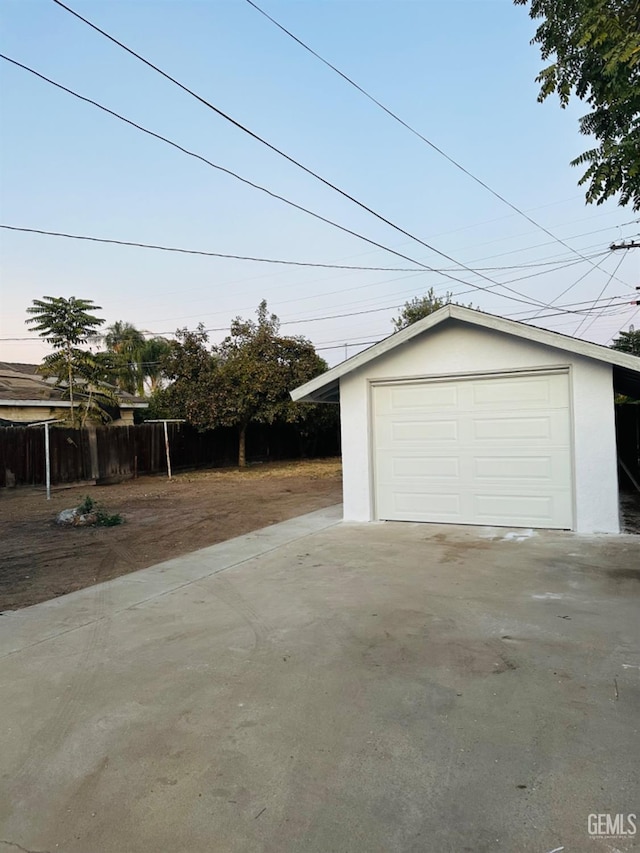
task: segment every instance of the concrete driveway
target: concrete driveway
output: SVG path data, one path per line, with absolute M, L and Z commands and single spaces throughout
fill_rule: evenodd
M 23 611 L 0 615 L 0 786 L 0 850 L 57 853 L 344 853 L 618 851 L 633 850 L 640 835 L 590 839 L 589 830 L 607 830 L 589 814 L 617 815 L 640 814 L 638 790 L 640 707 L 640 537 L 604 537 L 411 524 L 338 524 L 339 512 L 324 510 Z

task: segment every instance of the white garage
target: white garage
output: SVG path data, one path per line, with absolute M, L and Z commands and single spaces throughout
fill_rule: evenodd
M 617 468 L 614 414 L 614 389 L 640 392 L 640 358 L 590 343 L 451 304 L 291 392 L 294 400 L 340 402 L 344 485 L 344 518 L 353 521 L 388 520 L 567 529 L 589 532 L 619 532 Z

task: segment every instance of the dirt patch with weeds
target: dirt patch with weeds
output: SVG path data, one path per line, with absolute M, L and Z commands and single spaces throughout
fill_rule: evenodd
M 0 611 L 21 608 L 71 592 L 249 532 L 342 501 L 340 459 L 260 464 L 244 470 L 228 469 L 182 473 L 170 480 L 160 477 L 144 477 L 115 485 L 97 487 L 84 485 L 55 489 L 49 502 L 41 488 L 0 489 L 0 539 L 3 545 L 0 561 Z M 88 494 L 111 512 L 121 513 L 125 523 L 113 528 L 60 528 L 54 523 L 59 510 L 78 506 Z

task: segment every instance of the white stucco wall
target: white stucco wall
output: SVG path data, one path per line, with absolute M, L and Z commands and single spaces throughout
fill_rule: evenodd
M 479 373 L 498 371 L 569 366 L 573 413 L 575 507 L 575 529 L 579 532 L 619 533 L 618 491 L 612 366 L 604 363 L 495 331 L 449 320 L 340 379 L 344 506 L 344 520 L 361 521 L 373 520 L 373 489 L 370 416 L 370 382 L 374 380 Z

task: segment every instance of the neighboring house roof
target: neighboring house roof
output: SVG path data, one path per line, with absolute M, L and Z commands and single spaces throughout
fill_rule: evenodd
M 46 423 L 52 424 L 60 422 L 60 419 L 54 418 L 44 418 L 41 420 L 20 420 L 0 418 L 0 427 L 22 427 L 38 425 L 43 425 Z
M 381 341 L 301 386 L 290 391 L 294 401 L 319 402 L 339 402 L 339 379 L 446 321 L 453 320 L 514 336 L 614 365 L 618 391 L 640 396 L 640 357 L 559 333 L 461 306 L 450 304 Z
M 0 368 L 8 368 L 14 371 L 30 375 L 37 375 L 38 371 L 38 364 L 15 363 L 0 362 Z
M 65 398 L 63 390 L 56 386 L 55 380 L 47 380 L 37 373 L 38 365 L 15 363 L 0 362 L 0 406 L 40 406 L 70 408 L 70 402 Z M 148 402 L 144 398 L 140 398 L 123 391 L 117 391 L 118 402 L 119 408 L 147 408 Z

